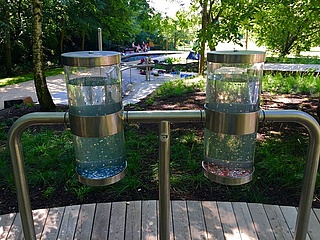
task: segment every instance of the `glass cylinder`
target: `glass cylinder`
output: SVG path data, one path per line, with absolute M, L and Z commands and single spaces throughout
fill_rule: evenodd
M 207 53 L 208 69 L 206 92 L 206 102 L 205 106 L 206 116 L 206 120 L 204 134 L 204 157 L 203 166 L 205 175 L 209 178 L 219 183 L 230 185 L 237 185 L 246 183 L 251 181 L 254 170 L 253 164 L 255 151 L 259 112 L 260 108 L 260 99 L 265 53 L 258 51 L 217 51 Z
M 69 119 L 71 132 L 73 133 L 73 139 L 76 161 L 76 168 L 79 181 L 88 185 L 107 185 L 116 182 L 123 178 L 127 164 L 125 158 L 124 133 L 122 114 L 123 109 L 122 102 L 122 95 L 120 65 L 121 59 L 120 54 L 116 52 L 98 51 L 83 51 L 62 54 L 62 61 L 64 68 L 68 95 L 69 107 Z

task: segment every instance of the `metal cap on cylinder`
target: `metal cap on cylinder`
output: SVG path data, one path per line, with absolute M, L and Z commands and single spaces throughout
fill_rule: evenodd
M 118 52 L 106 51 L 77 51 L 79 52 L 75 52 L 63 53 L 61 56 L 62 65 L 67 66 L 89 67 L 107 66 L 111 65 L 118 64 L 121 62 L 121 56 Z
M 73 140 L 76 162 L 76 169 L 79 181 L 88 185 L 98 186 L 111 184 L 118 181 L 124 177 L 127 164 L 125 155 L 123 117 L 122 94 L 120 64 L 121 60 L 121 56 L 119 52 L 99 51 L 81 51 L 75 52 L 65 53 L 61 55 L 61 59 L 64 66 L 69 105 L 69 114 L 70 128 L 73 135 Z
M 265 60 L 265 52 L 261 51 L 246 51 L 242 50 L 240 51 L 216 51 L 208 52 L 207 56 L 207 60 L 208 62 L 221 63 L 257 63 L 264 62 Z
M 206 120 L 204 132 L 204 160 L 202 164 L 204 175 L 215 182 L 228 185 L 239 185 L 251 181 L 254 170 L 253 162 L 255 150 L 255 144 L 260 106 L 260 96 L 263 72 L 263 66 L 265 59 L 265 53 L 261 51 L 214 51 L 207 54 L 208 68 L 206 92 Z

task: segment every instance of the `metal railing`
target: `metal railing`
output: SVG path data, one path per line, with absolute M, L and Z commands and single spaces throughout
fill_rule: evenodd
M 204 110 L 178 110 L 176 111 L 124 111 L 123 116 L 126 122 L 155 122 L 159 124 L 159 192 L 159 234 L 161 240 L 165 240 L 169 239 L 170 203 L 170 178 L 169 173 L 170 151 L 170 122 L 180 122 L 201 121 L 205 121 L 205 114 Z M 320 127 L 317 121 L 311 116 L 301 111 L 293 110 L 261 110 L 259 113 L 259 121 L 289 122 L 293 122 L 301 124 L 308 130 L 309 136 L 308 154 L 306 160 L 301 193 L 296 223 L 295 240 L 305 240 L 307 233 L 309 220 L 310 216 L 320 154 Z M 34 113 L 28 114 L 18 119 L 12 126 L 9 132 L 8 139 L 8 144 L 11 156 L 17 193 L 17 197 L 24 235 L 25 239 L 30 240 L 36 238 L 27 181 L 25 173 L 23 156 L 21 142 L 21 135 L 26 128 L 33 125 L 41 125 L 69 123 L 68 113 Z
M 129 83 L 132 84 L 132 68 L 144 68 L 146 72 L 146 81 L 150 81 L 151 69 L 155 67 L 155 64 L 140 64 L 126 65 L 122 64 L 123 67 L 121 68 L 121 72 L 129 69 L 130 71 Z

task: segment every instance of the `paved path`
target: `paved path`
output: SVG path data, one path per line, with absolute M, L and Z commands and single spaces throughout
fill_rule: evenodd
M 146 77 L 140 74 L 138 69 L 134 68 L 132 70 L 132 74 L 131 85 L 130 82 L 130 70 L 126 70 L 122 72 L 123 84 L 123 89 L 125 93 L 123 100 L 124 105 L 131 103 L 136 103 L 142 98 L 148 95 L 164 82 L 167 81 L 178 78 L 180 76 L 176 75 L 167 74 L 160 76 L 155 76 L 151 75 L 150 81 L 146 81 Z M 18 98 L 30 96 L 34 102 L 38 101 L 36 94 L 35 86 L 33 81 L 29 81 L 20 84 L 16 84 L 0 88 L 0 109 L 4 109 L 4 101 Z M 68 104 L 66 86 L 63 74 L 51 77 L 47 77 L 47 84 L 52 97 L 55 104 Z

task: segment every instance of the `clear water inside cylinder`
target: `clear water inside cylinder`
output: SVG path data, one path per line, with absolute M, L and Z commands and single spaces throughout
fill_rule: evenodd
M 208 109 L 219 112 L 228 113 L 246 113 L 255 112 L 260 109 L 260 100 L 261 82 L 259 77 L 247 74 L 243 69 L 235 68 L 223 68 L 213 74 L 209 75 L 207 80 L 206 97 L 207 105 Z M 204 165 L 207 171 L 219 176 L 232 178 L 245 177 L 253 173 L 253 165 L 256 142 L 256 133 L 241 135 L 233 135 L 220 133 L 216 133 L 206 128 L 204 134 Z
M 74 135 L 73 139 L 76 161 L 77 173 L 83 177 L 93 179 L 102 179 L 114 176 L 124 170 L 126 166 L 125 156 L 124 135 L 124 131 L 117 132 L 118 133 L 104 137 L 81 137 Z M 122 110 L 122 103 L 121 84 L 118 79 L 103 77 L 96 77 L 86 76 L 84 77 L 74 78 L 67 81 L 67 86 L 69 102 L 69 112 L 74 115 L 81 116 L 101 116 L 115 113 Z
M 117 112 L 122 109 L 122 102 L 121 85 L 119 79 L 110 79 L 103 77 L 82 77 L 80 78 L 75 78 L 67 81 L 67 85 L 69 104 L 69 110 L 71 114 L 83 116 L 98 116 L 105 115 Z
M 225 177 L 243 177 L 252 174 L 253 170 L 253 163 L 255 151 L 255 146 L 256 133 L 249 134 L 243 135 L 234 135 L 218 133 L 205 129 L 204 132 L 205 146 L 204 161 L 206 165 L 208 171 L 217 175 Z
M 111 177 L 116 175 L 125 169 L 126 165 L 125 156 L 124 135 L 124 131 L 121 131 L 116 134 L 107 137 L 89 138 L 85 137 L 73 136 L 74 145 L 76 160 L 77 173 L 82 176 L 86 178 L 95 179 L 101 179 Z
M 261 84 L 258 77 L 239 74 L 235 74 L 231 76 L 226 74 L 215 74 L 210 76 L 207 80 L 206 95 L 207 107 L 212 110 L 228 113 L 241 113 L 254 112 L 259 110 L 260 98 L 260 92 Z

